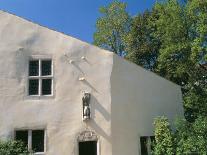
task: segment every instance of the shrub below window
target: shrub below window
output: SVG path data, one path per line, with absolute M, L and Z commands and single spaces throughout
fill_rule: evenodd
M 1 141 L 0 139 L 0 155 L 29 155 L 29 153 L 26 146 L 25 146 L 23 142 L 19 141 L 15 141 L 11 140 L 7 141 Z

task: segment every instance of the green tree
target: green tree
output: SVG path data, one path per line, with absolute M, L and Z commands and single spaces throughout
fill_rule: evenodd
M 126 3 L 118 2 L 119 1 L 114 1 L 106 7 L 101 7 L 99 10 L 102 15 L 97 21 L 96 24 L 96 31 L 94 34 L 94 44 L 98 46 L 111 51 L 121 56 L 124 54 L 125 50 L 124 39 L 129 30 L 130 22 L 130 17 L 126 11 Z
M 155 71 L 159 49 L 160 47 L 160 41 L 157 39 L 152 35 L 155 30 L 155 29 L 154 25 L 150 24 L 150 23 L 156 19 L 156 12 L 147 10 L 142 14 L 140 14 L 132 19 L 131 28 L 125 40 L 125 42 L 127 54 L 126 58 L 135 63 L 141 66 L 152 71 Z
M 154 131 L 155 137 L 156 145 L 155 145 L 153 153 L 156 155 L 174 155 L 174 144 L 173 135 L 171 130 L 170 125 L 167 118 L 162 116 L 155 119 L 154 123 L 155 129 L 155 133 Z
M 167 0 L 167 1 L 156 3 L 152 11 L 156 12 L 156 18 L 150 22 L 152 26 L 150 27 L 155 27 L 154 31 L 152 32 L 154 37 L 155 38 L 160 41 L 159 53 L 158 55 L 156 72 L 162 76 L 182 86 L 182 90 L 184 99 L 185 114 L 187 119 L 190 121 L 194 121 L 197 116 L 201 115 L 206 116 L 207 112 L 207 71 L 202 68 L 202 63 L 206 63 L 207 45 L 207 9 L 207 1 L 201 0 L 195 0 L 187 1 L 186 5 L 182 5 L 176 0 Z
M 184 98 L 184 103 L 186 107 L 192 109 L 196 111 L 197 115 L 207 116 L 207 70 L 202 68 L 202 64 L 205 64 L 207 61 L 207 7 L 207 1 L 205 0 L 190 0 L 187 4 L 185 9 L 185 13 L 187 17 L 188 21 L 190 21 L 189 36 L 191 39 L 191 53 L 189 59 L 190 60 L 192 61 L 193 65 L 193 73 L 192 70 L 190 76 L 189 80 L 188 85 L 185 86 L 186 92 Z
M 207 149 L 207 117 L 201 117 L 199 116 L 195 121 L 194 123 L 191 123 L 185 119 L 177 119 L 176 123 L 175 124 L 175 128 L 174 132 L 171 130 L 170 125 L 166 117 L 159 117 L 155 119 L 154 123 L 155 127 L 155 132 L 154 130 L 155 136 L 155 140 L 156 140 L 154 148 L 153 154 L 158 155 L 170 155 L 174 154 L 179 155 L 187 154 L 196 155 L 206 155 Z
M 157 13 L 158 18 L 154 22 L 153 24 L 156 25 L 156 31 L 154 32 L 154 36 L 160 40 L 161 44 L 161 46 L 159 50 L 158 62 L 158 66 L 157 70 L 159 74 L 172 81 L 180 85 L 185 85 L 187 82 L 190 76 L 188 72 L 189 70 L 192 71 L 192 67 L 193 65 L 189 58 L 191 53 L 191 41 L 189 37 L 188 38 L 189 21 L 185 18 L 184 11 L 181 5 L 175 0 L 171 0 L 161 3 L 157 3 L 154 8 Z
M 188 121 L 193 121 L 200 115 L 206 116 L 207 112 L 207 70 L 201 66 L 206 63 L 207 53 L 207 0 L 190 0 L 180 3 L 176 0 L 165 0 L 160 2 L 157 2 L 151 11 L 146 11 L 143 13 L 138 15 L 132 19 L 131 28 L 125 40 L 125 49 L 127 52 L 126 58 L 133 62 L 146 68 L 172 81 L 181 86 L 184 100 L 185 115 Z
M 191 123 L 187 121 L 184 119 L 179 119 L 176 123 L 176 133 L 175 131 L 176 143 L 177 145 L 175 149 L 176 149 L 176 155 L 180 155 L 187 154 L 197 153 L 200 155 L 206 155 L 207 149 L 207 117 L 201 117 L 199 116 L 195 121 L 194 123 Z
M 11 141 L 0 141 L 0 155 L 29 155 L 29 151 L 28 153 L 27 149 L 23 143 L 19 141 L 15 141 L 9 140 Z
M 206 139 L 207 127 L 207 70 L 202 65 L 206 63 L 207 39 L 207 0 L 189 0 L 182 6 L 177 0 L 170 0 L 159 3 L 157 3 L 154 8 L 157 13 L 157 20 L 153 21 L 152 24 L 156 29 L 153 33 L 154 37 L 160 40 L 161 44 L 159 51 L 157 66 L 156 71 L 162 76 L 182 86 L 183 97 L 186 117 L 187 120 L 183 119 L 178 121 L 176 125 L 176 132 L 172 133 L 174 136 L 174 154 L 178 155 L 189 154 L 197 154 L 205 155 L 207 151 L 207 137 Z M 164 139 L 160 141 L 156 141 L 156 147 L 164 143 Z M 164 131 L 167 128 L 162 127 Z M 156 155 L 160 155 L 159 151 Z M 155 132 L 157 128 L 155 125 Z

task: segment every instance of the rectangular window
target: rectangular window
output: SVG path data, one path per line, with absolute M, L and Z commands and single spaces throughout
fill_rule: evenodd
M 32 150 L 34 150 L 36 152 L 44 152 L 44 130 L 33 130 L 32 133 Z
M 142 136 L 141 138 L 140 136 L 141 151 L 141 155 L 151 155 L 151 153 L 153 149 L 153 144 L 155 140 L 155 137 L 153 136 Z
M 43 130 L 19 130 L 15 131 L 15 139 L 23 142 L 27 147 L 29 151 L 35 152 L 35 154 L 44 154 L 45 150 L 45 131 Z
M 28 83 L 28 95 L 31 96 L 49 96 L 53 95 L 53 89 L 52 91 L 53 83 L 53 77 L 52 64 L 52 60 L 50 59 L 33 59 L 29 61 L 29 69 L 28 78 L 29 76 Z

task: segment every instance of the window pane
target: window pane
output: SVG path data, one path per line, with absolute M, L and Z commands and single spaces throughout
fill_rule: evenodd
M 33 60 L 29 62 L 29 76 L 38 76 L 39 74 L 39 61 L 37 60 Z
M 52 80 L 53 79 L 43 79 L 42 82 L 42 95 L 50 95 L 51 94 Z
M 44 152 L 44 130 L 33 130 L 32 133 L 32 150 L 36 152 Z
M 155 136 L 150 136 L 151 144 L 151 150 L 153 151 L 154 150 L 155 140 Z
M 141 155 L 148 155 L 147 142 L 147 137 L 143 136 L 145 137 L 140 137 L 141 149 Z
M 29 95 L 38 95 L 39 85 L 39 80 L 37 79 L 30 79 L 29 82 Z
M 22 130 L 20 131 L 16 131 L 16 138 L 15 139 L 23 142 L 26 148 L 28 145 L 28 131 L 26 130 Z
M 51 75 L 51 60 L 43 60 L 41 64 L 41 74 L 42 76 Z

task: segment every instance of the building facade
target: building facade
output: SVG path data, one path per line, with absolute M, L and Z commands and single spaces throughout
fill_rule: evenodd
M 28 149 L 35 151 L 35 154 L 48 155 L 140 155 L 143 150 L 141 143 L 149 142 L 153 135 L 153 120 L 155 117 L 165 115 L 172 121 L 175 116 L 183 116 L 182 97 L 180 86 L 162 78 L 132 63 L 127 61 L 112 53 L 63 34 L 38 25 L 11 14 L 1 11 L 0 14 L 0 80 L 0 139 L 14 139 L 21 140 L 27 144 Z

